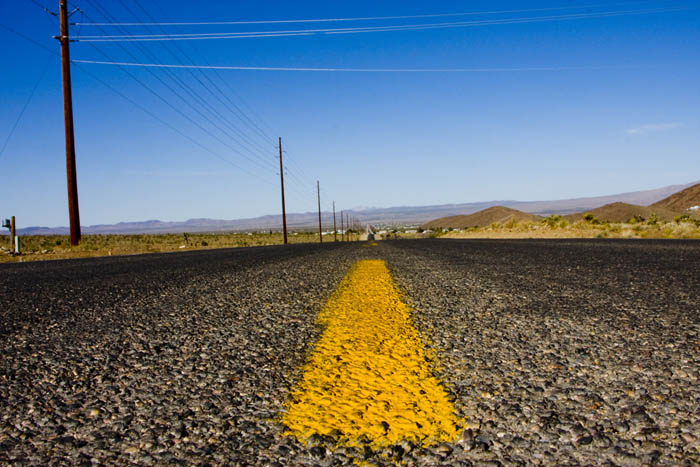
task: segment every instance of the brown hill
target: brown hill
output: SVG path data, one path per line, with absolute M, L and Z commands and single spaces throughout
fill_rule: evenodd
M 700 184 L 696 184 L 672 195 L 649 206 L 653 208 L 663 208 L 681 212 L 685 212 L 694 206 L 700 206 Z
M 583 219 L 586 214 L 591 214 L 601 221 L 616 222 L 626 222 L 636 216 L 640 216 L 644 219 L 649 219 L 654 213 L 660 221 L 671 221 L 680 213 L 663 207 L 651 207 L 641 206 L 619 202 L 615 202 L 589 211 L 563 216 L 566 219 L 573 222 Z
M 487 226 L 494 223 L 498 223 L 503 224 L 511 220 L 518 221 L 539 221 L 541 217 L 513 209 L 501 206 L 494 206 L 469 215 L 459 215 L 440 218 L 429 222 L 421 227 L 425 229 L 448 228 L 465 228 L 481 226 Z

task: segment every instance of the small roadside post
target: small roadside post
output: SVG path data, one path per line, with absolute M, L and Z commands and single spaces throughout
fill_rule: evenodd
M 4 219 L 2 222 L 2 228 L 7 228 L 9 231 L 11 228 L 11 223 L 10 219 Z M 13 239 L 10 231 L 9 240 L 9 248 L 7 249 L 11 250 L 12 248 Z
M 8 228 L 10 232 L 9 239 L 9 249 L 11 253 L 14 249 L 14 254 L 20 254 L 20 242 L 19 238 L 16 234 L 16 225 L 15 216 L 11 216 L 11 219 L 4 219 L 2 225 L 3 228 Z

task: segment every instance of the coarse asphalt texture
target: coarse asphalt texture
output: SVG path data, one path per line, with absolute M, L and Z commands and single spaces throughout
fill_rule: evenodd
M 700 242 L 624 240 L 442 240 L 327 243 L 0 265 L 0 464 L 40 465 L 81 464 L 343 465 L 358 461 L 377 464 L 399 462 L 411 465 L 615 464 L 698 465 L 700 459 Z M 330 437 L 313 437 L 304 445 L 285 435 L 279 416 L 321 331 L 315 318 L 349 268 L 360 259 L 385 259 L 425 345 L 435 354 L 434 371 L 444 384 L 464 425 L 457 440 L 428 448 L 405 442 L 380 449 L 335 448 Z

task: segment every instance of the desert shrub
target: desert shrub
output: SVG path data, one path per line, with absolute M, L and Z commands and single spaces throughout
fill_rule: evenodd
M 424 229 L 419 227 L 417 230 L 418 233 L 423 233 L 424 231 Z
M 657 225 L 658 221 L 658 218 L 656 214 L 654 213 L 653 212 L 647 221 L 648 226 L 649 225 Z
M 677 216 L 674 218 L 674 222 L 678 224 L 684 223 L 688 223 L 693 224 L 697 227 L 700 227 L 700 219 L 691 217 L 691 216 L 687 214 L 682 214 L 684 215 Z
M 558 227 L 557 226 L 562 219 L 561 216 L 553 214 L 549 216 L 542 220 L 542 222 L 552 228 Z
M 201 246 L 208 246 L 208 242 L 206 241 L 201 241 Z
M 601 223 L 599 219 L 597 219 L 592 213 L 589 213 L 585 214 L 583 219 L 587 222 L 591 224 L 599 224 Z
M 569 226 L 570 222 L 565 219 L 562 219 L 559 223 L 559 227 L 561 228 L 565 228 Z
M 511 219 L 506 222 L 505 227 L 511 229 L 517 226 L 517 222 L 515 219 Z

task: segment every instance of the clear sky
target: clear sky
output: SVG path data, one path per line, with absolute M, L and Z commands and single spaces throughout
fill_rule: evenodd
M 340 68 L 366 71 L 325 71 L 170 69 L 76 63 L 72 65 L 77 168 L 82 225 L 153 219 L 178 220 L 200 217 L 228 219 L 280 213 L 277 137 L 282 135 L 285 152 L 288 213 L 316 210 L 315 181 L 320 179 L 323 209 L 366 206 L 422 205 L 506 199 L 529 200 L 572 198 L 646 189 L 700 180 L 700 1 L 565 2 L 561 1 L 477 1 L 447 2 L 383 1 L 321 2 L 258 1 L 70 0 L 73 23 L 218 22 L 412 16 L 423 17 L 345 21 L 250 24 L 126 26 L 72 25 L 71 35 L 84 41 L 71 43 L 72 59 L 114 62 L 297 68 Z M 58 1 L 2 1 L 0 23 L 36 41 L 39 46 L 0 26 L 3 71 L 0 75 L 0 140 L 2 176 L 1 218 L 17 215 L 19 227 L 68 225 L 60 64 L 58 53 L 58 22 L 40 6 L 58 11 Z M 197 40 L 87 42 L 92 36 L 196 34 Z M 360 27 L 342 35 L 324 31 L 301 34 L 240 37 L 241 32 L 298 31 Z M 224 33 L 224 38 L 200 39 L 210 33 Z M 440 27 L 400 27 L 430 24 Z

